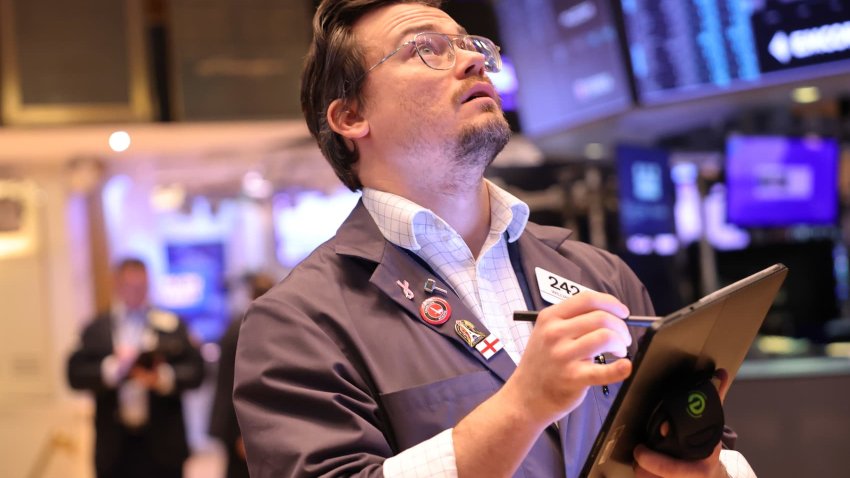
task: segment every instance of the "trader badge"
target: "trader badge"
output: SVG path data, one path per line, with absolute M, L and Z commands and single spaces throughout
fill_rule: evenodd
M 422 302 L 420 306 L 420 317 L 427 323 L 433 325 L 441 325 L 447 321 L 451 315 L 451 307 L 447 301 L 439 297 L 429 297 Z
M 470 347 L 475 347 L 479 342 L 485 338 L 486 334 L 478 331 L 472 323 L 466 320 L 456 320 L 454 326 L 455 330 L 458 336 L 462 338 Z

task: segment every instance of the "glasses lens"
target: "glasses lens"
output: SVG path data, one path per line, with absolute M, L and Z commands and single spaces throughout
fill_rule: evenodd
M 449 38 L 444 35 L 435 33 L 420 33 L 415 36 L 415 45 L 418 53 L 422 60 L 430 67 L 434 69 L 441 70 L 450 69 L 454 63 L 454 53 Z
M 484 56 L 485 60 L 484 65 L 485 71 L 494 73 L 500 71 L 502 66 L 501 60 L 498 47 L 490 40 L 484 37 L 476 36 L 469 36 L 466 40 L 465 45 L 466 49 L 480 53 Z

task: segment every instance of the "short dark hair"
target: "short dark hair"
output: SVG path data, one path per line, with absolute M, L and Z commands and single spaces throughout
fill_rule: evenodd
M 362 188 L 362 184 L 353 167 L 359 158 L 358 151 L 349 149 L 343 137 L 332 130 L 327 121 L 327 108 L 337 98 L 363 106 L 362 87 L 366 72 L 364 51 L 353 36 L 352 31 L 354 24 L 367 13 L 385 6 L 401 3 L 416 3 L 439 8 L 443 0 L 324 0 L 319 6 L 313 19 L 313 39 L 304 64 L 301 87 L 301 105 L 310 132 L 317 141 L 322 152 L 342 182 L 353 191 Z
M 139 258 L 135 257 L 128 257 L 122 259 L 115 264 L 114 269 L 115 273 L 121 273 L 127 269 L 133 268 L 142 270 L 147 271 L 147 267 L 145 262 Z

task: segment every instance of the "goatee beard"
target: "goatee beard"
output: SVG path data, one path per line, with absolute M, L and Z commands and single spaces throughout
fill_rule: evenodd
M 487 167 L 503 149 L 510 139 L 511 135 L 510 128 L 506 120 L 500 113 L 498 107 L 491 106 L 494 116 L 484 124 L 468 126 L 461 131 L 456 144 L 454 157 L 458 158 L 458 164 L 469 166 L 477 166 L 483 169 Z

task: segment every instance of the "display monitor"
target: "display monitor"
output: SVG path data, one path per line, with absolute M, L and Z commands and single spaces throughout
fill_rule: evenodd
M 610 0 L 497 0 L 495 5 L 499 23 L 503 51 L 513 59 L 518 83 L 517 104 L 522 132 L 528 135 L 537 136 L 562 130 L 628 110 L 633 104 L 626 58 L 621 43 L 620 30 L 617 25 L 618 14 Z
M 620 220 L 624 236 L 640 235 L 653 236 L 675 233 L 674 205 L 674 187 L 670 173 L 668 152 L 662 149 L 627 145 L 619 145 L 616 150 L 616 155 L 619 183 L 619 200 Z
M 160 291 L 161 305 L 176 313 L 186 321 L 192 332 L 203 342 L 218 342 L 230 319 L 227 304 L 227 293 L 225 285 L 225 260 L 224 243 L 218 242 L 166 243 L 166 255 L 168 263 L 167 275 L 161 278 Z
M 836 140 L 823 138 L 800 138 L 776 136 L 731 136 L 727 142 L 726 160 L 727 218 L 730 223 L 748 227 L 776 227 L 798 225 L 827 225 L 836 223 L 838 208 L 838 184 L 837 175 L 839 148 Z
M 656 104 L 738 90 L 846 72 L 850 61 L 850 3 L 826 0 L 756 1 L 726 0 L 620 0 L 624 17 L 625 35 L 634 74 L 638 100 L 645 104 Z

